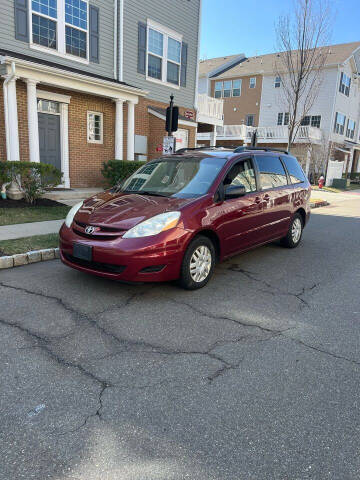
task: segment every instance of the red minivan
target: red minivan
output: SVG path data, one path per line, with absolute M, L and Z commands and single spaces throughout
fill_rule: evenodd
M 278 239 L 285 247 L 293 248 L 299 245 L 304 227 L 309 219 L 310 186 L 296 158 L 286 152 L 269 149 L 239 147 L 236 151 L 220 148 L 186 150 L 148 162 L 127 179 L 117 186 L 76 205 L 71 209 L 60 231 L 60 250 L 62 263 L 79 270 L 112 279 L 130 282 L 149 282 L 178 280 L 181 286 L 187 289 L 196 289 L 205 286 L 211 277 L 215 264 L 236 254 Z

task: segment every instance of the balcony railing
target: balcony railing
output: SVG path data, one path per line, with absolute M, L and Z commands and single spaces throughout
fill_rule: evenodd
M 243 125 L 226 125 L 222 126 L 217 126 L 217 140 L 241 140 L 245 143 L 250 143 L 252 134 L 256 129 L 257 133 L 257 141 L 259 144 L 264 143 L 287 143 L 288 135 L 288 130 L 287 126 L 261 127 L 250 127 Z M 301 126 L 295 139 L 295 143 L 320 143 L 322 138 L 322 133 L 319 128 L 308 126 Z M 197 137 L 198 141 L 210 139 L 210 134 L 206 133 L 199 133 Z
M 221 126 L 223 125 L 223 100 L 214 98 L 209 96 L 205 94 L 198 94 L 198 113 L 197 122 L 204 123 L 212 125 Z

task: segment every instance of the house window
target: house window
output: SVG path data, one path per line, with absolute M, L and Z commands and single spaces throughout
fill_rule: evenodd
M 280 76 L 276 76 L 275 78 L 274 85 L 275 88 L 280 88 L 281 86 L 281 78 Z
M 254 89 L 256 86 L 256 77 L 252 77 L 251 79 L 250 77 L 249 86 L 250 89 Z
M 90 110 L 87 114 L 87 133 L 88 143 L 96 143 L 103 144 L 103 114 L 98 112 L 90 112 Z
M 231 96 L 232 88 L 232 81 L 224 81 L 223 88 L 223 94 L 224 98 L 227 98 Z
M 320 115 L 316 115 L 314 116 L 306 116 L 302 119 L 301 124 L 303 126 L 310 126 L 318 128 L 320 128 L 321 122 L 321 117 Z
M 179 86 L 180 80 L 181 51 L 182 47 L 181 38 L 175 32 L 173 33 L 168 32 L 165 28 L 149 26 L 148 31 L 147 66 L 147 77 L 150 79 L 154 79 L 164 83 L 168 83 Z
M 87 58 L 87 2 L 80 0 L 65 0 L 65 25 L 66 53 L 83 58 Z
M 289 123 L 289 113 L 287 112 L 283 113 L 278 113 L 277 125 L 280 126 L 282 125 L 287 126 Z
M 221 98 L 222 96 L 223 86 L 223 82 L 216 82 L 215 85 L 215 98 Z
M 311 119 L 311 126 L 313 127 L 320 128 L 321 122 L 321 116 L 319 115 L 315 115 L 317 116 L 312 116 Z
M 347 138 L 354 139 L 355 133 L 355 129 L 356 125 L 355 121 L 348 119 L 347 125 L 346 136 Z
M 232 95 L 234 97 L 240 97 L 241 95 L 242 80 L 240 79 L 238 80 L 233 80 Z
M 250 114 L 246 115 L 246 125 L 249 126 L 254 126 L 254 122 L 255 116 L 253 114 Z
M 341 76 L 339 90 L 342 93 L 349 97 L 350 93 L 351 82 L 351 78 L 344 73 L 342 71 Z
M 32 20 L 31 24 L 32 34 L 32 44 L 37 45 L 54 50 L 63 55 L 67 54 L 87 60 L 88 56 L 88 0 L 32 0 L 31 4 L 32 8 Z M 65 37 L 60 37 L 64 34 L 60 32 L 65 32 Z
M 335 118 L 334 133 L 336 133 L 342 135 L 344 134 L 346 118 L 346 116 L 342 114 L 337 112 Z

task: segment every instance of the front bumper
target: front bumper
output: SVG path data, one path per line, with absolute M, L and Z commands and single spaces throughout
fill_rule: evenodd
M 155 282 L 170 281 L 179 278 L 183 255 L 192 233 L 180 228 L 175 228 L 155 236 L 132 239 L 117 238 L 113 240 L 97 240 L 80 236 L 64 224 L 60 231 L 60 258 L 65 265 L 84 272 L 107 278 L 129 282 Z M 92 247 L 93 255 L 92 262 L 82 261 L 73 257 L 73 243 L 81 243 Z

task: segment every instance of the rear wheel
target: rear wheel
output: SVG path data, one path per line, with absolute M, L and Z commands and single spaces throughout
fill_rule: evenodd
M 209 238 L 200 235 L 191 242 L 186 251 L 183 259 L 179 283 L 184 289 L 193 290 L 201 288 L 207 284 L 212 275 L 215 263 L 215 249 L 213 244 Z
M 303 226 L 303 220 L 302 216 L 297 212 L 293 217 L 291 221 L 287 235 L 281 239 L 282 245 L 288 248 L 296 248 L 300 244 L 302 236 L 304 224 Z

